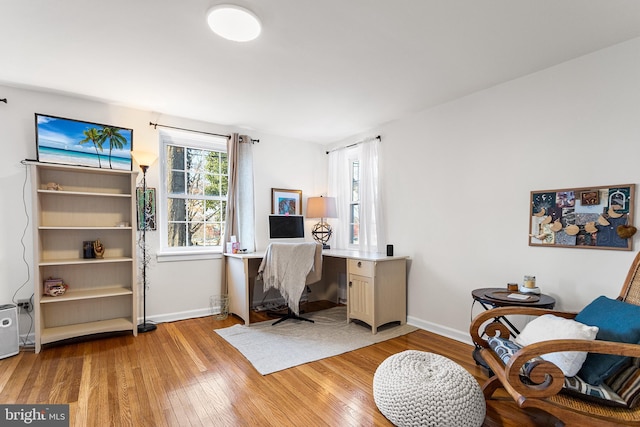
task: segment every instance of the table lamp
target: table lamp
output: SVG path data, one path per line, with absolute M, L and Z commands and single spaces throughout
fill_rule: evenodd
M 325 218 L 337 218 L 336 199 L 333 197 L 310 197 L 307 201 L 307 218 L 320 218 L 320 222 L 314 225 L 312 232 L 313 239 L 323 244 L 323 249 L 330 249 L 328 242 L 332 234 L 332 229 L 330 225 L 325 222 Z

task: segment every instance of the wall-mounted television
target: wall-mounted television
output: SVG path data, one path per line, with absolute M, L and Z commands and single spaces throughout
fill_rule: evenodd
M 269 215 L 269 231 L 271 239 L 283 239 L 304 238 L 304 217 L 301 215 Z
M 36 140 L 37 158 L 39 162 L 73 165 L 107 169 L 132 170 L 132 162 L 131 157 L 133 130 L 125 128 L 46 115 L 35 113 L 36 129 Z

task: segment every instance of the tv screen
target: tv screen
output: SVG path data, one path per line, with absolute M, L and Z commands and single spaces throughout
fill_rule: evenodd
M 132 162 L 131 157 L 133 130 L 125 128 L 70 119 L 40 114 L 36 113 L 36 144 L 38 161 L 43 162 L 109 169 L 132 170 Z
M 286 238 L 304 238 L 304 217 L 300 215 L 269 215 L 269 225 L 270 237 L 271 239 Z

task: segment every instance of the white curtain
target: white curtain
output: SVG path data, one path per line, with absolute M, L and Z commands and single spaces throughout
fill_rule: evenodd
M 350 234 L 349 224 L 350 220 L 351 184 L 351 165 L 353 161 L 358 160 L 360 167 L 360 213 L 359 244 L 356 248 L 361 250 L 373 252 L 385 252 L 386 246 L 383 212 L 383 205 L 380 186 L 379 161 L 379 153 L 380 140 L 376 138 L 372 140 L 360 143 L 353 147 L 335 150 L 329 153 L 329 196 L 336 197 L 338 215 L 338 219 L 331 221 L 334 231 L 334 242 L 332 246 L 338 249 L 355 248 L 349 244 Z
M 380 252 L 386 251 L 386 246 L 384 229 L 383 206 L 380 186 L 379 171 L 379 151 L 380 139 L 374 139 L 374 140 L 360 144 L 360 193 L 361 199 L 360 222 L 360 248 L 365 251 Z

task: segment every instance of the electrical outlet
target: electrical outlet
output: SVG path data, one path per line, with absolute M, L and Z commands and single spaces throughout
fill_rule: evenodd
M 31 312 L 33 308 L 30 299 L 25 299 L 21 300 L 18 300 L 18 304 L 17 304 L 19 311 Z

